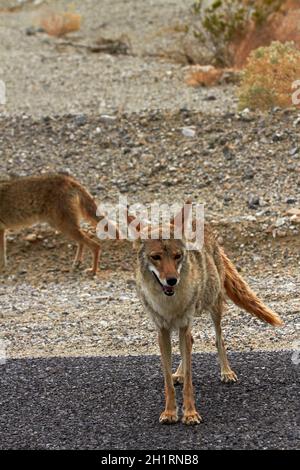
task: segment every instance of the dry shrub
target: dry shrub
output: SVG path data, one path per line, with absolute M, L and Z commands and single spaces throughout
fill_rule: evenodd
M 206 49 L 208 58 L 205 62 L 221 67 L 231 66 L 238 67 L 243 67 L 251 51 L 263 46 L 269 46 L 272 41 L 288 42 L 293 41 L 300 50 L 300 0 L 194 0 L 194 19 L 191 26 L 196 37 L 199 41 L 202 48 Z
M 40 20 L 40 25 L 46 33 L 52 36 L 60 37 L 65 35 L 71 32 L 78 31 L 81 26 L 81 15 L 71 12 L 47 12 Z
M 186 78 L 186 83 L 190 86 L 196 87 L 201 86 L 211 86 L 216 85 L 219 81 L 223 73 L 223 71 L 212 66 L 209 65 L 205 66 L 193 66 Z
M 282 43 L 275 41 L 268 47 L 262 47 L 257 49 L 251 53 L 243 73 L 239 93 L 239 105 L 240 109 L 248 108 L 266 110 L 276 106 L 283 107 L 290 107 L 294 104 L 292 103 L 293 83 L 300 79 L 300 52 L 295 46 L 293 42 Z
M 198 39 L 203 47 L 211 51 L 212 55 L 211 63 L 217 66 L 222 67 L 237 65 L 236 59 L 236 50 L 250 30 L 261 28 L 267 22 L 268 18 L 281 9 L 286 0 L 195 0 L 193 6 L 195 17 L 193 24 L 194 34 Z M 265 44 L 258 44 L 258 46 Z
M 238 83 L 240 79 L 240 72 L 233 68 L 226 68 L 222 69 L 214 67 L 210 65 L 202 66 L 196 65 L 190 67 L 187 75 L 185 79 L 186 85 L 195 87 L 204 86 L 214 86 L 219 84 L 232 83 Z
M 249 24 L 249 27 L 244 38 L 239 41 L 232 44 L 232 49 L 235 66 L 240 67 L 244 66 L 251 51 L 257 49 L 258 47 L 270 45 L 272 41 L 278 41 L 282 42 L 293 41 L 300 50 L 300 4 L 299 0 L 295 1 L 289 0 L 284 2 L 283 6 L 277 11 L 267 17 L 264 22 L 257 24 L 253 22 Z

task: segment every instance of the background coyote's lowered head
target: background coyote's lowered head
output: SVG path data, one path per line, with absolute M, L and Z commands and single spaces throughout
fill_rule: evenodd
M 187 250 L 186 239 L 174 239 L 174 230 L 178 224 L 184 225 L 187 212 L 183 210 L 170 221 L 169 239 L 163 238 L 163 227 L 145 227 L 143 230 L 132 215 L 127 217 L 129 225 L 133 223 L 139 232 L 136 243 L 138 253 L 137 276 L 137 289 L 145 308 L 157 326 L 165 383 L 166 406 L 160 417 L 161 423 L 175 423 L 178 419 L 175 395 L 174 382 L 184 382 L 183 422 L 187 424 L 198 424 L 201 419 L 195 406 L 192 382 L 191 357 L 193 339 L 191 333 L 192 316 L 200 315 L 206 311 L 210 313 L 215 327 L 216 341 L 221 367 L 221 379 L 225 382 L 233 382 L 237 380 L 236 374 L 232 371 L 227 358 L 221 327 L 221 319 L 227 295 L 236 304 L 262 320 L 275 326 L 283 324 L 281 319 L 260 301 L 240 275 L 217 242 L 209 226 L 204 225 L 204 243 L 200 250 Z M 170 334 L 172 329 L 178 329 L 182 361 L 176 373 L 172 375 L 171 360 L 171 343 Z
M 98 240 L 94 240 L 80 229 L 80 220 L 85 219 L 95 226 L 101 218 L 96 216 L 97 206 L 94 200 L 87 190 L 77 181 L 73 178 L 64 174 L 46 174 L 41 176 L 20 177 L 0 183 L 0 269 L 6 267 L 6 251 L 5 230 L 21 228 L 40 222 L 46 222 L 78 243 L 78 247 L 74 262 L 75 266 L 79 265 L 82 260 L 84 245 L 92 251 L 93 257 L 92 273 L 96 274 L 98 266 L 100 247 Z

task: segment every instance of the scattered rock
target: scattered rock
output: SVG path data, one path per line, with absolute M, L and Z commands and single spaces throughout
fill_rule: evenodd
M 296 208 L 292 208 L 290 209 L 286 212 L 288 216 L 289 215 L 295 215 L 300 217 L 300 209 Z
M 196 133 L 195 129 L 193 128 L 189 128 L 185 127 L 183 128 L 182 129 L 182 134 L 186 137 L 195 137 Z
M 277 131 L 275 134 L 273 134 L 272 138 L 273 142 L 278 142 L 284 140 L 285 136 L 282 132 Z
M 217 97 L 214 95 L 208 95 L 204 97 L 203 100 L 206 101 L 213 101 L 217 100 Z
M 287 204 L 293 204 L 297 202 L 297 198 L 292 196 L 291 196 L 287 198 L 286 201 Z
M 257 210 L 260 204 L 260 200 L 259 196 L 251 194 L 248 199 L 248 207 L 251 209 Z
M 291 222 L 294 224 L 300 224 L 300 216 L 297 215 L 295 214 L 291 216 Z
M 286 223 L 287 219 L 283 217 L 278 218 L 275 222 L 275 227 L 278 228 L 282 226 Z
M 255 119 L 255 115 L 247 108 L 243 109 L 238 115 L 238 119 L 245 122 L 251 122 Z
M 290 155 L 293 156 L 299 153 L 299 147 L 293 147 L 289 152 Z
M 295 127 L 299 125 L 300 123 L 300 116 L 298 116 L 297 119 L 294 120 L 293 125 Z
M 107 115 L 101 115 L 99 119 L 100 119 L 101 122 L 106 123 L 112 123 L 116 122 L 117 118 L 115 116 Z
M 33 242 L 37 241 L 38 237 L 37 234 L 33 233 L 29 234 L 24 237 L 24 240 L 29 242 Z
M 75 115 L 74 122 L 76 126 L 84 126 L 87 122 L 88 120 L 86 115 L 85 114 L 81 114 L 76 116 Z
M 224 145 L 223 149 L 222 149 L 224 157 L 227 160 L 233 160 L 234 158 L 234 153 L 231 145 L 229 144 L 225 144 L 227 145 Z

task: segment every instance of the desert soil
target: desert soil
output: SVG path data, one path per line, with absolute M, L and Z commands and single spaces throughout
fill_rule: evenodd
M 26 30 L 36 23 L 47 2 L 37 6 L 31 2 L 13 12 L 0 12 L 0 79 L 6 83 L 7 101 L 0 109 L 0 179 L 51 171 L 68 171 L 89 189 L 98 201 L 116 203 L 120 194 L 127 196 L 130 203 L 181 202 L 188 197 L 205 204 L 205 217 L 213 224 L 219 239 L 243 275 L 262 299 L 283 317 L 284 328 L 274 330 L 230 304 L 224 319 L 224 332 L 229 350 L 275 350 L 297 348 L 299 335 L 299 241 L 299 225 L 292 222 L 288 210 L 299 207 L 300 144 L 299 139 L 300 116 L 293 110 L 274 110 L 266 115 L 237 110 L 236 88 L 232 85 L 196 89 L 187 87 L 184 80 L 187 70 L 182 65 L 158 56 L 157 51 L 170 50 L 179 44 L 175 32 L 181 22 L 188 21 L 190 1 L 160 0 L 144 2 L 128 1 L 87 0 L 72 2 L 85 19 L 81 31 L 70 35 L 69 42 L 89 44 L 100 35 L 113 38 L 125 35 L 131 46 L 129 55 L 97 54 L 61 43 L 66 40 L 52 38 L 43 33 L 26 34 Z M 157 353 L 156 331 L 136 298 L 134 278 L 135 255 L 129 242 L 104 242 L 99 275 L 92 280 L 84 271 L 72 272 L 70 268 L 75 249 L 72 243 L 46 226 L 38 226 L 8 235 L 8 269 L 0 277 L 0 339 L 5 341 L 8 355 L 14 357 L 144 354 Z M 195 351 L 215 351 L 213 329 L 207 314 L 195 320 Z M 68 1 L 51 1 L 51 7 L 57 10 L 67 6 Z M 90 259 L 88 255 L 84 267 L 89 267 Z M 187 137 L 185 127 L 191 131 Z

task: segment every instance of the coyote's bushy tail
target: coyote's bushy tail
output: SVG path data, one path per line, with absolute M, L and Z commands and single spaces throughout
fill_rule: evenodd
M 235 304 L 264 321 L 274 326 L 281 326 L 283 323 L 279 316 L 265 305 L 264 304 L 251 289 L 246 282 L 240 275 L 235 267 L 225 253 L 222 248 L 220 248 L 225 270 L 225 277 L 224 286 L 228 296 Z
M 97 205 L 93 198 L 86 189 L 81 186 L 77 186 L 77 190 L 79 197 L 81 210 L 85 218 L 90 221 L 92 225 L 96 226 L 99 221 L 103 219 L 103 216 L 97 216 Z

